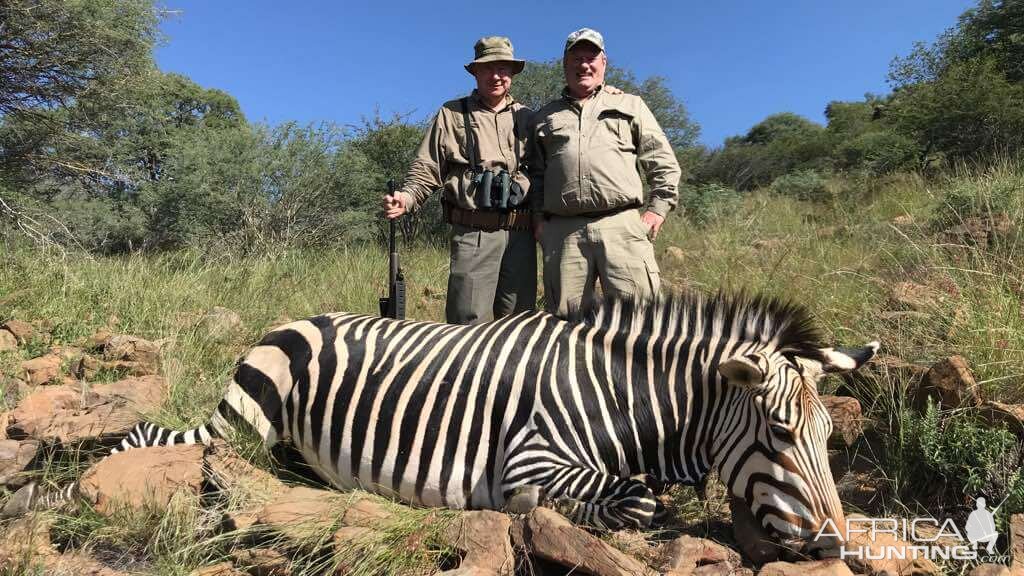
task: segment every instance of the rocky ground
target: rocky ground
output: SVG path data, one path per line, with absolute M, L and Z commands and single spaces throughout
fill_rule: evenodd
M 0 414 L 0 484 L 8 495 L 33 479 L 65 484 L 80 476 L 82 507 L 101 516 L 188 506 L 201 512 L 211 538 L 225 538 L 223 561 L 194 570 L 193 575 L 292 575 L 297 555 L 321 557 L 319 573 L 358 573 L 366 556 L 383 548 L 430 549 L 431 565 L 417 564 L 414 573 L 437 571 L 451 575 L 536 574 L 641 574 L 692 575 L 759 574 L 763 575 L 938 574 L 941 568 L 927 561 L 807 561 L 765 539 L 739 507 L 730 516 L 725 505 L 695 521 L 675 494 L 668 494 L 664 502 L 676 516 L 664 531 L 606 533 L 581 529 L 554 511 L 541 507 L 524 516 L 488 511 L 462 512 L 414 510 L 362 492 L 342 493 L 283 479 L 241 457 L 228 444 L 135 450 L 100 460 L 99 455 L 136 423 L 141 414 L 154 412 L 165 399 L 166 381 L 160 376 L 161 343 L 103 330 L 77 344 L 40 346 L 52 340 L 45 323 L 11 320 L 0 326 L 0 350 L 34 345 L 39 354 L 20 363 L 16 374 L 2 376 L 10 409 Z M 145 559 L 132 561 L 77 547 L 60 523 L 73 521 L 74 510 L 66 515 L 33 514 L 0 523 L 0 574 L 84 574 L 107 575 L 147 573 Z M 830 442 L 833 472 L 849 513 L 884 511 L 885 486 L 871 463 L 871 422 L 863 418 L 859 401 L 840 390 L 823 398 L 833 417 L 835 432 Z M 925 367 L 891 356 L 880 356 L 870 368 L 877 373 L 899 372 L 912 385 L 911 401 L 980 408 L 987 418 L 1024 435 L 1024 406 L 984 401 L 966 360 L 955 355 Z M 1024 574 L 1024 515 L 1014 516 L 1009 545 L 1014 554 L 1013 566 L 984 565 L 973 568 L 970 575 Z M 908 314 L 930 298 L 942 298 L 933 287 L 908 281 L 893 286 L 892 297 Z M 212 338 L 238 324 L 237 315 L 220 308 L 201 319 Z M 67 461 L 68 453 L 85 455 L 62 477 L 51 472 L 53 460 Z M 711 485 L 703 497 L 724 504 L 722 488 Z

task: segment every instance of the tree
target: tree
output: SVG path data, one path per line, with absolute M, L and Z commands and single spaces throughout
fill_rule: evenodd
M 0 116 L 68 105 L 101 82 L 112 83 L 127 80 L 149 65 L 151 50 L 157 36 L 157 20 L 151 0 L 5 0 L 0 6 Z
M 638 83 L 632 72 L 626 69 L 609 65 L 606 71 L 606 82 L 627 92 L 641 96 L 658 121 L 673 147 L 679 150 L 695 146 L 700 132 L 699 124 L 691 120 L 685 106 L 669 89 L 664 78 L 655 76 Z M 517 75 L 513 81 L 512 94 L 523 104 L 536 110 L 551 101 L 561 96 L 565 83 L 561 59 L 556 59 L 545 62 L 528 62 L 523 72 Z

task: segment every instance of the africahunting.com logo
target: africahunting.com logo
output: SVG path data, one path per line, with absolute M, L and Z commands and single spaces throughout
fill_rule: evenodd
M 985 498 L 979 497 L 976 501 L 976 509 L 970 512 L 962 532 L 952 519 L 939 520 L 931 517 L 907 519 L 854 517 L 847 518 L 845 527 L 849 538 L 840 548 L 840 559 L 901 560 L 924 558 L 931 560 L 975 560 L 991 563 L 1010 563 L 1010 556 L 997 554 L 995 548 L 999 535 L 995 526 L 994 510 L 987 509 Z M 839 528 L 830 518 L 820 529 L 814 539 L 825 537 L 842 537 Z

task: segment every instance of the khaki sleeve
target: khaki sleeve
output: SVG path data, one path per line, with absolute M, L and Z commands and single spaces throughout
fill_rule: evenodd
M 415 211 L 425 202 L 431 193 L 443 185 L 442 176 L 446 169 L 447 160 L 444 151 L 443 140 L 447 125 L 443 107 L 434 117 L 428 127 L 425 135 L 418 148 L 406 175 L 403 185 L 399 192 L 406 194 L 409 198 L 409 211 Z
M 650 196 L 646 209 L 664 217 L 677 205 L 678 189 L 681 172 L 675 153 L 668 140 L 653 114 L 644 102 L 640 100 L 639 126 L 640 136 L 638 155 L 639 164 L 645 176 L 650 189 Z
M 528 198 L 530 207 L 535 219 L 540 217 L 543 210 L 544 200 L 544 175 L 546 167 L 546 155 L 543 145 L 542 133 L 543 119 L 540 111 L 532 115 L 527 136 L 527 157 L 530 186 Z

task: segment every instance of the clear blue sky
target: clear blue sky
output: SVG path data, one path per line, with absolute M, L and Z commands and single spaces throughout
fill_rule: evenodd
M 156 53 L 161 70 L 185 74 L 204 87 L 219 88 L 236 96 L 249 120 L 276 123 L 284 121 L 355 123 L 379 109 L 385 117 L 398 112 L 418 121 L 431 115 L 443 101 L 471 89 L 472 79 L 461 66 L 472 58 L 472 45 L 479 36 L 500 34 L 511 37 L 518 57 L 536 61 L 559 57 L 566 34 L 586 25 L 603 33 L 610 62 L 632 70 L 640 78 L 662 75 L 701 126 L 703 143 L 718 146 L 726 136 L 742 133 L 770 113 L 792 111 L 822 123 L 824 106 L 831 100 L 859 100 L 866 92 L 887 93 L 886 74 L 892 57 L 908 53 L 915 40 L 931 41 L 974 2 L 965 0 L 753 0 L 714 2 L 572 2 L 527 0 L 490 4 L 498 8 L 486 15 L 483 3 L 390 1 L 386 2 L 164 0 L 164 8 L 181 12 L 162 25 L 167 41 Z

